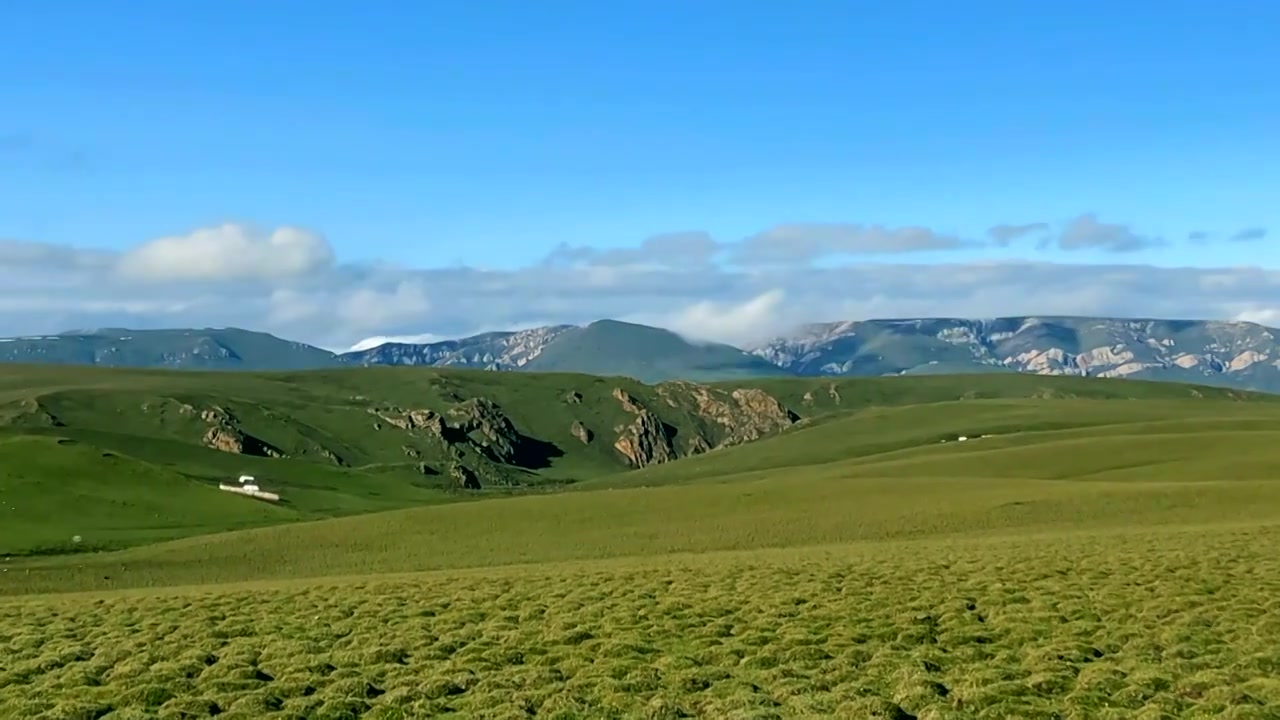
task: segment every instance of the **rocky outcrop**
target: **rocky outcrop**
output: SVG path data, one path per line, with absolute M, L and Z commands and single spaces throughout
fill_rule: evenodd
M 481 484 L 475 472 L 469 468 L 459 463 L 455 463 L 450 466 L 449 473 L 449 477 L 456 483 L 457 487 L 468 490 L 477 490 L 481 489 Z
M 700 434 L 696 434 L 689 437 L 687 444 L 686 455 L 692 456 L 704 453 L 709 451 L 713 448 L 708 441 Z
M 39 401 L 32 398 L 27 398 L 13 405 L 8 406 L 0 410 L 0 421 L 7 425 L 16 425 L 28 427 L 65 427 L 63 421 L 53 412 Z
M 580 422 L 576 421 L 570 426 L 570 434 L 584 444 L 588 444 L 593 440 L 593 432 Z
M 612 396 L 620 402 L 624 410 L 631 413 L 639 413 L 644 410 L 637 400 L 621 387 L 613 389 Z
M 434 411 L 423 409 L 411 409 L 407 410 L 395 407 L 391 407 L 383 410 L 372 409 L 368 411 L 388 424 L 406 431 L 424 430 L 429 433 L 438 436 L 443 434 L 446 424 L 443 417 Z
M 635 398 L 621 388 L 615 388 L 613 395 L 622 405 L 624 410 L 635 415 L 635 419 L 629 424 L 621 427 L 614 446 L 632 468 L 641 468 L 677 459 L 678 455 L 673 445 L 674 431 L 655 414 L 642 406 Z
M 568 404 L 580 404 L 584 398 L 578 391 L 571 391 L 564 396 L 564 402 Z
M 753 441 L 780 431 L 794 424 L 800 418 L 780 403 L 777 399 L 762 390 L 754 388 L 740 388 L 729 392 L 716 388 L 690 383 L 673 383 L 659 390 L 668 400 L 672 399 L 673 389 L 694 401 L 696 413 L 705 420 L 722 428 L 721 441 L 714 447 L 723 447 Z
M 613 446 L 624 456 L 631 467 L 640 468 L 675 460 L 678 456 L 673 446 L 671 429 L 651 412 L 643 409 L 630 425 L 625 426 Z
M 283 452 L 266 442 L 244 432 L 234 425 L 228 422 L 222 422 L 209 428 L 202 438 L 202 442 L 206 447 L 228 453 L 264 457 L 280 458 L 286 456 Z
M 467 400 L 449 410 L 450 417 L 456 420 L 455 427 L 458 432 L 466 436 L 477 449 L 492 460 L 506 464 L 519 464 L 520 454 L 523 437 L 517 430 L 511 420 L 502 411 L 497 404 L 486 398 L 480 397 Z

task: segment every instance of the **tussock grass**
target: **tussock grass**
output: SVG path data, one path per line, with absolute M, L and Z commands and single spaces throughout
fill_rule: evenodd
M 318 469 L 293 481 L 306 508 L 251 507 L 296 514 L 287 518 L 236 516 L 186 472 L 213 456 L 186 455 L 179 442 L 136 435 L 115 466 L 131 488 L 99 527 L 148 542 L 202 528 L 284 523 L 105 552 L 0 560 L 0 717 L 57 719 L 200 718 L 636 717 L 641 718 L 1261 718 L 1280 716 L 1280 484 L 1280 403 L 1201 389 L 999 376 L 958 387 L 954 378 L 840 384 L 843 409 L 835 410 L 829 382 L 766 381 L 782 394 L 813 397 L 812 420 L 774 438 L 634 473 L 608 475 L 601 455 L 582 454 L 571 467 L 596 472 L 580 491 L 444 504 L 307 522 L 295 520 L 414 501 L 396 492 L 397 475 L 299 462 L 286 466 Z M 539 404 L 574 387 L 605 398 L 614 380 L 561 377 L 430 374 L 404 392 L 424 397 L 459 385 L 504 400 L 520 423 L 535 426 Z M 0 438 L 0 450 L 24 447 L 3 481 L 31 502 L 41 501 L 39 473 L 74 474 L 77 460 L 123 439 L 92 429 Z M 317 427 L 339 398 L 370 391 L 364 375 L 334 373 L 228 378 L 230 391 L 301 411 Z M 98 395 L 78 394 L 58 407 L 88 427 L 130 382 L 153 393 L 153 375 L 124 373 Z M 48 509 L 73 496 L 85 511 L 106 501 L 96 477 L 80 476 L 44 500 Z M 29 541 L 44 527 L 33 521 L 0 529 Z M 186 513 L 155 523 L 176 496 Z M 40 442 L 64 451 L 42 458 Z M 882 402 L 896 386 L 903 403 Z M 962 433 L 980 440 L 941 443 Z
M 1280 710 L 1280 603 L 1280 526 L 1268 523 L 1245 527 L 1066 533 L 1034 538 L 902 541 L 829 548 L 709 554 L 332 581 L 0 601 L 0 717 L 414 718 L 451 714 L 468 717 L 919 717 L 923 718 L 1178 717 L 1270 717 Z

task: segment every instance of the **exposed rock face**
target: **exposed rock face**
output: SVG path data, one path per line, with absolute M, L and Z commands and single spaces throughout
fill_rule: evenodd
M 461 489 L 476 490 L 481 489 L 481 485 L 477 476 L 472 470 L 461 464 L 454 463 L 450 466 L 449 475 Z
M 236 418 L 227 410 L 217 405 L 201 411 L 200 418 L 211 425 L 201 440 L 205 446 L 228 453 L 277 458 L 286 457 L 285 453 L 268 443 L 243 431 L 239 426 Z
M 492 460 L 503 463 L 515 464 L 518 459 L 522 437 L 512 422 L 495 403 L 486 398 L 480 397 L 467 400 L 449 410 L 449 415 L 458 421 L 455 427 L 469 438 L 477 448 Z
M 447 393 L 444 397 L 458 397 L 458 403 L 443 414 L 427 409 L 405 409 L 391 405 L 367 410 L 392 426 L 421 438 L 425 436 L 455 466 L 465 469 L 470 475 L 453 477 L 463 487 L 470 487 L 465 483 L 505 484 L 512 482 L 507 467 L 544 467 L 546 460 L 542 454 L 554 447 L 525 436 L 519 432 L 512 421 L 494 401 L 484 397 L 462 399 L 454 393 Z M 429 451 L 407 444 L 400 448 L 406 456 L 415 459 L 423 457 Z
M 423 409 L 414 409 L 406 410 L 393 407 L 383 411 L 370 409 L 370 413 L 380 418 L 388 424 L 407 431 L 424 430 L 438 436 L 444 432 L 445 424 L 444 418 L 434 411 Z
M 634 422 L 626 427 L 613 445 L 626 459 L 633 468 L 640 468 L 677 459 L 677 454 L 673 448 L 671 432 L 665 424 L 652 412 L 645 410 L 638 414 Z
M 716 388 L 689 383 L 677 382 L 659 390 L 671 402 L 673 390 L 694 400 L 697 414 L 724 429 L 723 438 L 715 447 L 723 447 L 756 440 L 789 427 L 799 419 L 797 415 L 786 408 L 775 398 L 762 390 L 751 388 L 741 388 L 728 393 Z
M 738 444 L 756 440 L 789 427 L 799 419 L 794 413 L 782 406 L 778 400 L 759 389 L 737 389 L 730 393 L 737 405 L 736 412 L 729 416 L 729 435 L 720 445 Z
M 7 424 L 42 427 L 62 427 L 66 425 L 55 414 L 36 399 L 28 398 L 19 402 L 16 408 L 5 408 L 3 420 Z
M 583 398 L 581 394 L 576 391 L 571 391 L 565 395 L 564 400 L 567 404 L 580 404 Z
M 639 404 L 637 400 L 626 391 L 620 387 L 614 389 L 612 393 L 613 397 L 619 401 L 627 412 L 636 413 L 640 413 L 643 409 Z
M 700 434 L 695 434 L 688 439 L 686 454 L 691 456 L 704 453 L 710 451 L 712 448 L 708 441 Z
M 570 433 L 581 442 L 584 444 L 589 444 L 593 438 L 593 433 L 580 422 L 575 421 L 570 428 Z
M 230 453 L 277 458 L 286 456 L 280 450 L 261 440 L 245 433 L 233 426 L 228 424 L 211 426 L 202 439 L 204 445 L 213 449 Z
M 620 388 L 616 388 L 612 394 L 622 405 L 625 410 L 636 415 L 635 420 L 621 429 L 618 437 L 614 444 L 615 449 L 624 456 L 631 467 L 640 468 L 671 461 L 679 457 L 673 446 L 674 431 L 656 415 L 642 406 L 635 398 Z
M 342 458 L 326 448 L 320 447 L 318 450 L 318 454 L 334 465 L 345 467 L 346 463 Z

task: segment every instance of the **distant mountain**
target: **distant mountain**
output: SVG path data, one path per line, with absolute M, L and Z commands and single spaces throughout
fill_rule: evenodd
M 285 340 L 269 334 L 234 328 L 135 330 L 116 328 L 77 330 L 54 335 L 0 338 L 0 362 L 214 370 L 280 370 L 334 367 L 342 365 L 340 359 L 331 352 L 302 343 Z
M 425 365 L 550 372 L 576 372 L 601 375 L 622 375 L 649 382 L 673 379 L 708 380 L 790 374 L 768 361 L 729 345 L 689 341 L 668 330 L 611 320 L 602 320 L 583 327 L 560 325 L 513 332 L 493 332 L 461 339 L 424 344 L 387 343 L 371 349 L 346 353 L 341 356 L 345 362 L 363 365 Z
M 676 379 L 703 381 L 790 374 L 771 362 L 729 345 L 688 340 L 668 330 L 611 320 L 602 320 L 584 327 L 574 328 L 559 335 L 521 369 L 532 371 L 574 372 L 601 375 L 622 375 L 648 382 Z
M 514 370 L 524 367 L 558 337 L 577 328 L 571 325 L 558 325 L 511 332 L 491 332 L 459 339 L 419 344 L 389 342 L 370 348 L 341 354 L 343 362 L 360 365 L 416 365 L 445 366 L 497 370 Z
M 1008 317 L 983 320 L 951 318 L 854 321 L 807 325 L 788 335 L 743 350 L 724 344 L 692 341 L 667 330 L 606 319 L 584 326 L 557 325 L 511 332 L 492 332 L 460 339 L 420 344 L 390 343 L 339 355 L 308 345 L 242 329 L 100 330 L 67 332 L 59 335 L 0 339 L 0 362 L 46 363 L 218 370 L 270 370 L 382 365 L 443 366 L 508 371 L 550 371 L 629 376 L 647 382 L 677 379 L 708 381 L 775 375 L 822 376 L 864 376 L 1002 372 L 1113 377 L 1176 381 L 1280 392 L 1280 332 L 1253 323 L 1065 317 Z
M 1008 317 L 985 320 L 947 318 L 855 321 L 808 325 L 792 334 L 748 349 L 753 353 L 797 375 L 900 375 L 930 373 L 1017 372 L 1051 375 L 1073 375 L 1191 382 L 1280 392 L 1280 348 L 1275 331 L 1253 323 L 1068 317 Z

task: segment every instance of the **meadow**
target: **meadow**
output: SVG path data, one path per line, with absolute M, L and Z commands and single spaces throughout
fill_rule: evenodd
M 820 414 L 774 437 L 637 471 L 596 474 L 569 490 L 423 506 L 193 535 L 104 552 L 10 557 L 0 563 L 0 718 L 418 718 L 431 717 L 678 718 L 1268 718 L 1280 712 L 1280 482 L 1280 403 L 1169 386 L 1086 381 L 1081 392 L 966 394 L 964 379 L 901 380 L 904 400 L 885 397 L 881 383 L 867 385 L 877 400 Z M 780 384 L 777 394 L 813 392 Z

